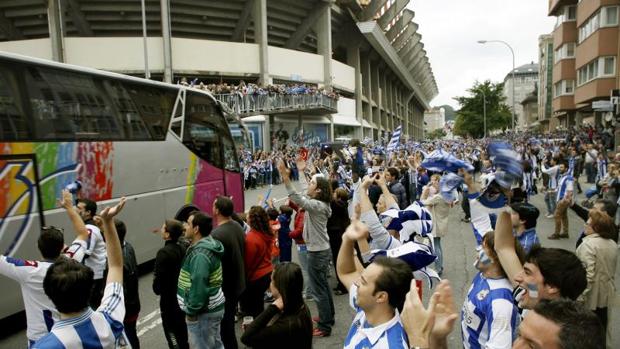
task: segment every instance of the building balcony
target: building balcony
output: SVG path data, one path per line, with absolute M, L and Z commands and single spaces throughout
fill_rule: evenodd
M 570 21 L 568 22 L 563 22 L 560 26 L 556 27 L 553 33 L 553 44 L 554 50 L 558 48 L 565 43 L 573 42 L 577 42 L 578 38 L 578 32 L 577 27 L 574 21 Z
M 574 98 L 574 104 L 581 104 L 588 103 L 595 99 L 606 98 L 608 99 L 610 95 L 610 91 L 616 88 L 616 79 L 612 77 L 613 78 L 601 78 L 595 79 L 587 83 L 576 88 Z
M 240 115 L 242 117 L 257 115 L 288 113 L 296 111 L 308 114 L 319 115 L 337 113 L 338 98 L 318 93 L 316 94 L 301 94 L 297 95 L 285 94 L 243 95 L 239 94 L 216 94 L 214 96 L 224 107 L 228 112 Z
M 579 2 L 577 10 L 577 26 L 580 26 L 588 19 L 602 6 L 614 5 L 618 5 L 618 0 L 589 0 L 587 1 L 583 1 Z
M 601 28 L 592 34 L 576 47 L 575 52 L 576 59 L 575 62 L 575 67 L 577 70 L 597 57 L 606 56 L 618 56 L 618 27 L 607 27 L 605 28 Z
M 564 6 L 569 5 L 573 5 L 578 3 L 578 0 L 549 0 L 548 15 L 549 16 L 555 16 L 557 15 L 559 10 Z
M 554 84 L 562 80 L 576 80 L 575 59 L 563 59 L 556 63 L 553 67 L 553 71 L 552 75 Z
M 552 102 L 553 112 L 557 113 L 558 112 L 573 110 L 575 109 L 574 96 L 572 95 L 565 95 L 567 96 L 562 96 L 554 98 Z

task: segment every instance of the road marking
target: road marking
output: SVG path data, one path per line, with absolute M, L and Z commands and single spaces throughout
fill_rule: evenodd
M 160 310 L 158 309 L 157 309 L 152 312 L 144 316 L 139 318 L 137 322 L 137 326 L 142 326 L 140 325 L 144 324 L 160 314 Z
M 158 317 L 157 319 L 150 324 L 141 329 L 137 332 L 137 336 L 140 337 L 161 324 L 162 324 L 162 320 L 161 317 Z

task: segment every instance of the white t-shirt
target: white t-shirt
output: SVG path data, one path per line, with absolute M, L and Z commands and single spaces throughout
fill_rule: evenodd
M 96 226 L 87 223 L 86 228 L 89 232 L 88 240 L 86 242 L 86 246 L 85 255 L 83 260 L 83 264 L 92 269 L 94 273 L 94 278 L 95 280 L 103 278 L 107 260 L 107 255 L 105 243 L 100 229 Z
M 43 281 L 48 269 L 53 264 L 49 262 L 31 261 L 4 256 L 0 256 L 0 274 L 8 277 L 16 281 L 20 284 L 27 320 L 27 338 L 31 341 L 36 341 L 49 333 L 55 321 L 59 320 L 59 315 L 54 305 L 44 292 L 43 285 Z

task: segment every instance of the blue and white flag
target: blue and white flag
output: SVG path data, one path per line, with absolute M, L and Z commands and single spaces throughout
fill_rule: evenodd
M 431 233 L 433 225 L 432 216 L 430 212 L 418 202 L 415 202 L 404 210 L 392 209 L 388 210 L 382 213 L 380 216 L 381 221 L 384 222 L 384 227 L 388 230 L 395 230 L 399 232 L 399 239 L 402 244 L 412 240 L 415 235 L 425 236 Z
M 400 142 L 401 133 L 402 129 L 402 125 L 399 125 L 394 131 L 387 147 L 387 151 L 390 152 L 394 151 L 399 144 Z
M 430 154 L 426 157 L 424 159 L 421 164 L 421 167 L 425 168 L 430 171 L 441 172 L 447 171 L 452 172 L 457 172 L 460 168 L 464 168 L 466 171 L 470 172 L 474 170 L 474 167 L 469 162 L 456 158 L 455 156 L 440 149 L 437 149 Z
M 440 180 L 440 193 L 442 197 L 443 197 L 445 201 L 450 203 L 455 201 L 457 197 L 456 196 L 455 189 L 463 183 L 463 178 L 456 174 L 450 172 L 443 175 Z

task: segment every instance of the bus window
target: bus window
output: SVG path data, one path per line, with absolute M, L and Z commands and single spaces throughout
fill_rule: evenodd
M 0 141 L 128 141 L 165 140 L 175 100 L 178 92 L 177 88 L 167 88 L 85 72 L 76 71 L 0 59 Z
M 183 143 L 191 150 L 201 158 L 205 160 L 215 167 L 224 168 L 224 149 L 229 146 L 226 144 L 228 132 L 221 113 L 212 99 L 205 95 L 188 91 L 187 94 L 185 118 L 185 129 L 183 139 Z

